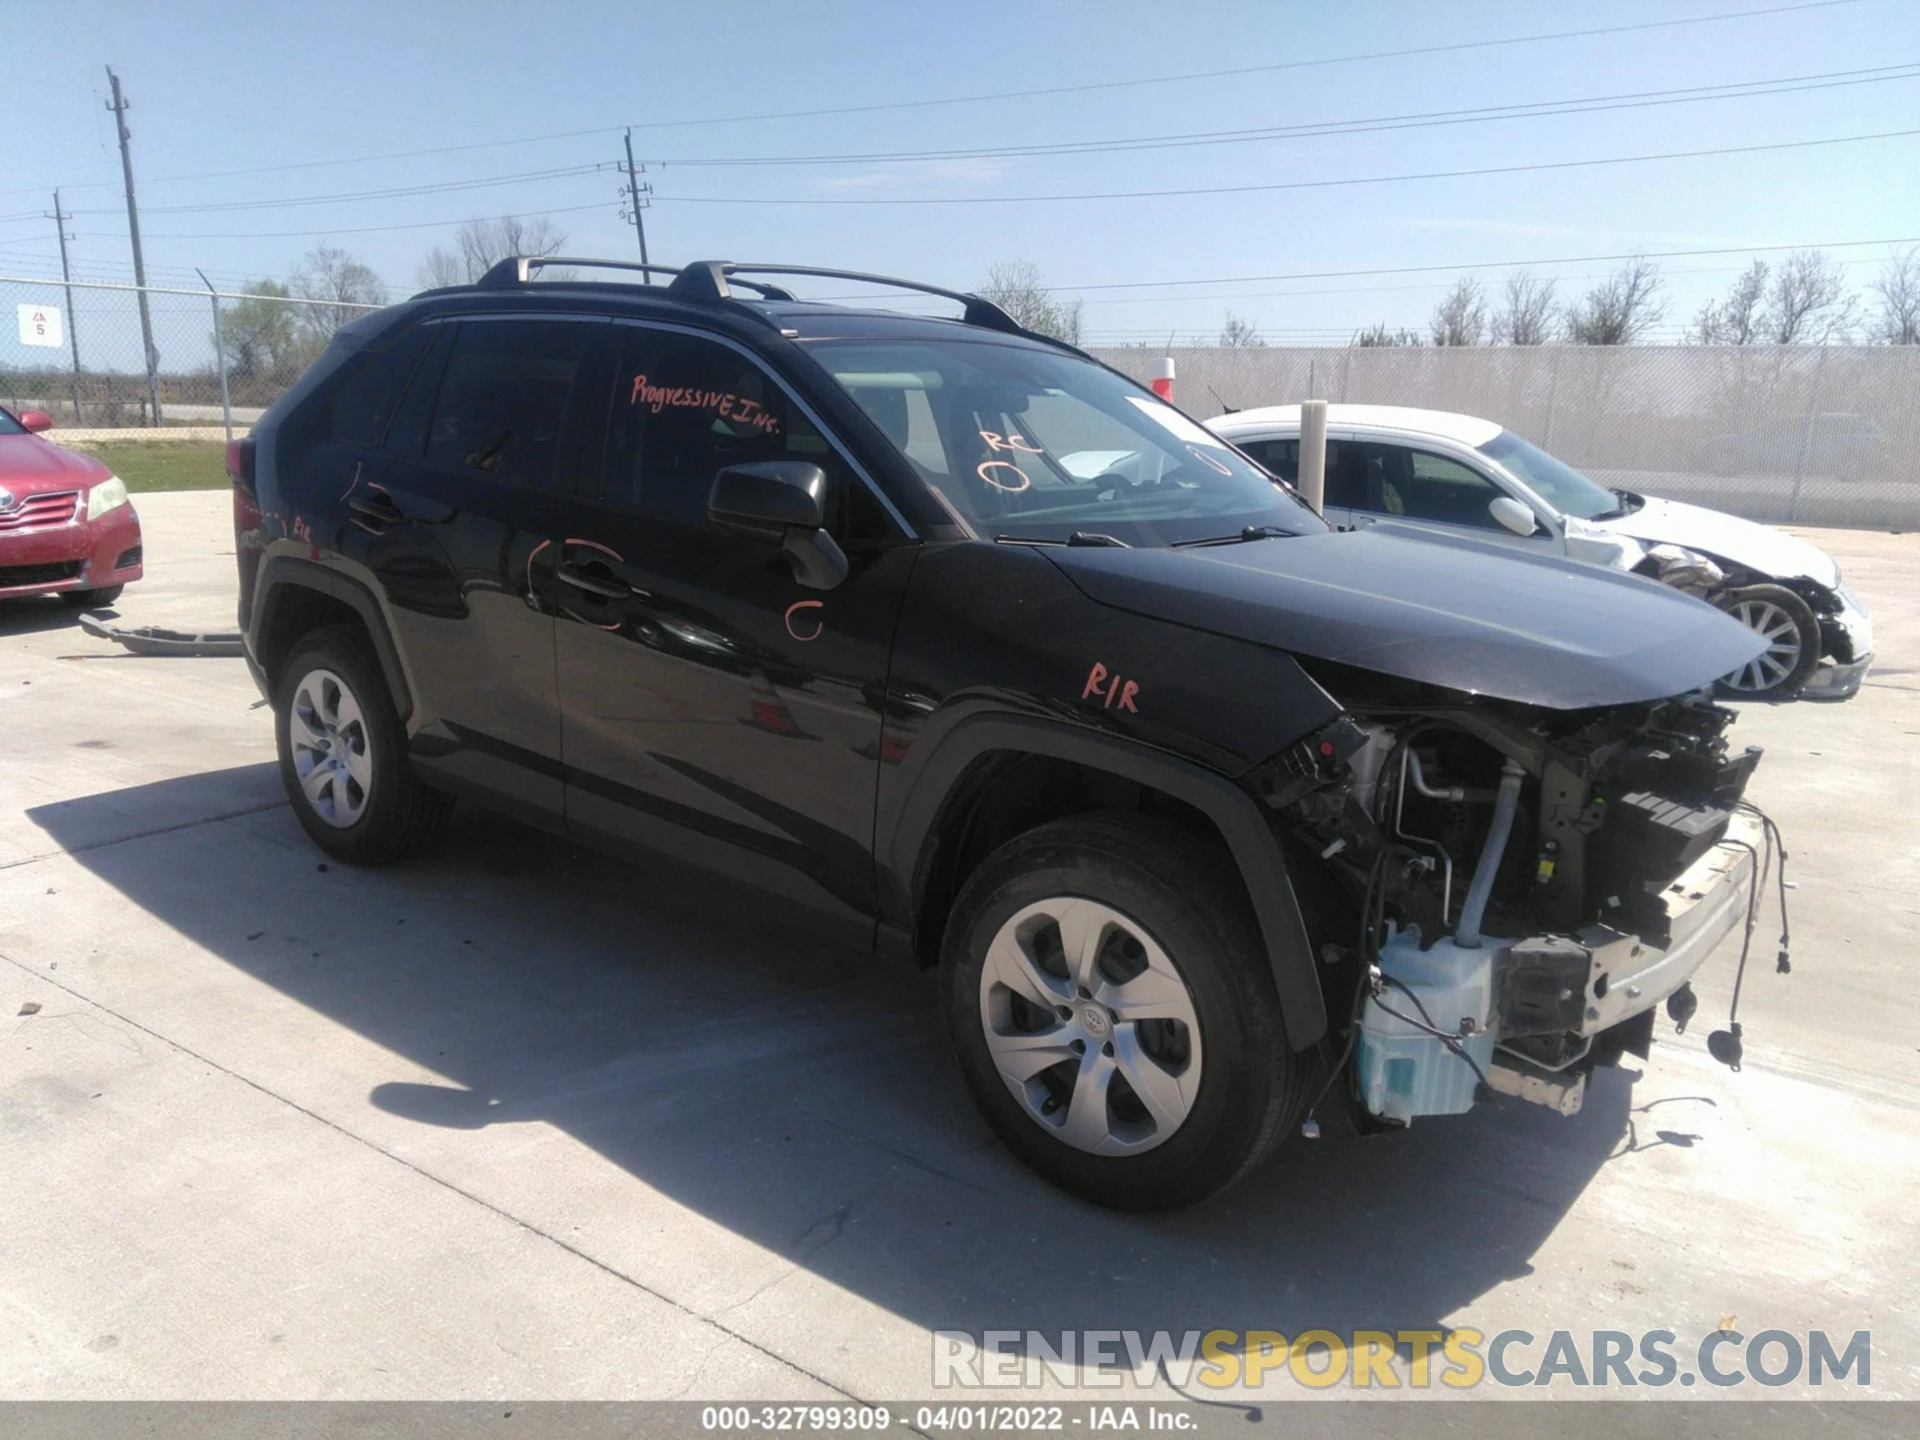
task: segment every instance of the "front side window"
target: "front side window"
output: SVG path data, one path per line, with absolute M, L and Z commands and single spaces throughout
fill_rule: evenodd
M 1394 445 L 1368 444 L 1368 490 L 1378 489 L 1378 509 L 1391 516 L 1463 527 L 1496 530 L 1501 528 L 1490 512 L 1490 503 L 1504 493 L 1484 476 L 1462 464 L 1438 454 Z
M 462 323 L 452 346 L 428 426 L 426 458 L 431 463 L 509 483 L 542 486 L 551 483 L 572 385 L 578 370 L 588 327 L 578 323 L 509 320 Z
M 956 521 L 982 537 L 1063 541 L 1076 532 L 1106 535 L 1131 545 L 1162 545 L 1235 534 L 1249 526 L 1270 526 L 1295 534 L 1321 531 L 1325 523 L 1226 443 L 1144 389 L 1088 360 L 1034 347 L 958 337 L 907 341 L 826 340 L 809 343 L 809 352 L 876 423 Z
M 626 508 L 691 525 L 706 524 L 708 500 L 718 471 L 731 465 L 769 461 L 804 461 L 820 466 L 829 479 L 830 527 L 844 542 L 882 539 L 889 525 L 876 499 L 854 476 L 821 431 L 757 362 L 716 340 L 670 331 L 620 326 L 615 335 L 615 361 L 598 497 Z M 897 418 L 904 428 L 913 422 L 910 411 Z

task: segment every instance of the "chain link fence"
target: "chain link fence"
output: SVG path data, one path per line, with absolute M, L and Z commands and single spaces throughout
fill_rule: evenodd
M 1175 358 L 1179 403 L 1201 417 L 1308 398 L 1422 407 L 1475 414 L 1511 428 L 1607 485 L 1703 504 L 1761 521 L 1891 528 L 1920 527 L 1920 346 L 1317 348 L 1251 347 L 1099 349 L 1095 355 L 1145 383 L 1163 355 Z M 136 287 L 0 276 L 0 404 L 50 412 L 58 428 L 80 431 L 230 426 L 240 434 L 294 381 L 339 326 L 373 306 L 151 286 L 145 292 L 152 343 L 149 363 Z
M 58 429 L 86 432 L 139 428 L 226 427 L 240 434 L 297 378 L 339 327 L 370 306 L 203 290 L 133 286 L 0 276 L 0 403 L 16 413 L 29 408 L 48 412 Z M 144 328 L 140 301 L 144 292 L 147 315 Z
M 1251 347 L 1099 349 L 1093 354 L 1145 383 L 1163 356 L 1175 359 L 1177 402 L 1199 417 L 1310 398 L 1463 412 L 1496 421 L 1553 453 L 1603 484 L 1708 506 L 1759 521 L 1901 529 L 1920 526 L 1920 346 L 1789 346 L 1380 348 Z

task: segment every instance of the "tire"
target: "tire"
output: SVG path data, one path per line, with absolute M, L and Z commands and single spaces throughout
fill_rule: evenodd
M 359 628 L 343 624 L 313 631 L 298 641 L 282 669 L 274 703 L 280 772 L 295 815 L 314 842 L 330 856 L 355 865 L 383 865 L 415 852 L 438 835 L 452 811 L 453 799 L 422 784 L 408 762 L 406 737 L 372 648 Z
M 123 593 L 124 584 L 105 587 L 60 592 L 59 597 L 64 604 L 80 609 L 109 606 L 115 603 Z
M 1817 617 L 1803 598 L 1783 585 L 1761 584 L 1730 591 L 1715 598 L 1716 606 L 1770 640 L 1770 649 L 1744 667 L 1721 679 L 1718 686 L 1720 693 L 1731 698 L 1767 701 L 1787 700 L 1797 696 L 1820 663 L 1821 637 Z
M 1126 1210 L 1163 1210 L 1193 1204 L 1221 1190 L 1266 1157 L 1300 1114 L 1311 1078 L 1310 1058 L 1289 1050 L 1265 947 L 1230 860 L 1216 841 L 1128 816 L 1086 816 L 1050 823 L 1008 841 L 986 858 L 964 883 L 948 922 L 941 961 L 942 1001 L 952 1046 L 975 1101 L 1004 1145 L 1045 1179 L 1091 1202 Z M 1065 957 L 1069 947 L 1083 958 L 1077 974 L 1095 984 L 1069 984 Z M 1125 1017 L 1133 1006 L 1148 1013 L 1136 1022 Z

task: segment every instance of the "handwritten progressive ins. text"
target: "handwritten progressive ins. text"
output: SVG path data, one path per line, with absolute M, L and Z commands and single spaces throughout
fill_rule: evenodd
M 750 426 L 765 434 L 779 434 L 781 426 L 780 418 L 766 410 L 757 401 L 728 392 L 690 387 L 674 387 L 653 385 L 645 374 L 633 378 L 629 404 L 646 405 L 655 415 L 667 408 L 683 408 L 714 411 L 719 417 L 738 425 Z

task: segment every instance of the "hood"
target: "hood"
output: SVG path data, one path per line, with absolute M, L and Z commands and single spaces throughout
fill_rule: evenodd
M 33 434 L 0 436 L 0 487 L 20 498 L 40 491 L 84 488 L 107 478 L 111 471 L 97 459 L 64 449 Z
M 1683 502 L 1650 498 L 1630 515 L 1589 523 L 1648 542 L 1679 545 L 1776 579 L 1807 578 L 1831 590 L 1840 583 L 1836 562 L 1812 544 L 1769 526 Z
M 1454 690 L 1562 710 L 1648 701 L 1697 690 L 1754 658 L 1763 646 L 1755 633 L 1703 602 L 1645 579 L 1558 558 L 1520 553 L 1498 543 L 1442 537 L 1383 524 L 1352 532 L 1335 532 L 1184 550 L 1059 547 L 1043 551 L 1089 598 L 1108 606 L 1272 647 Z

